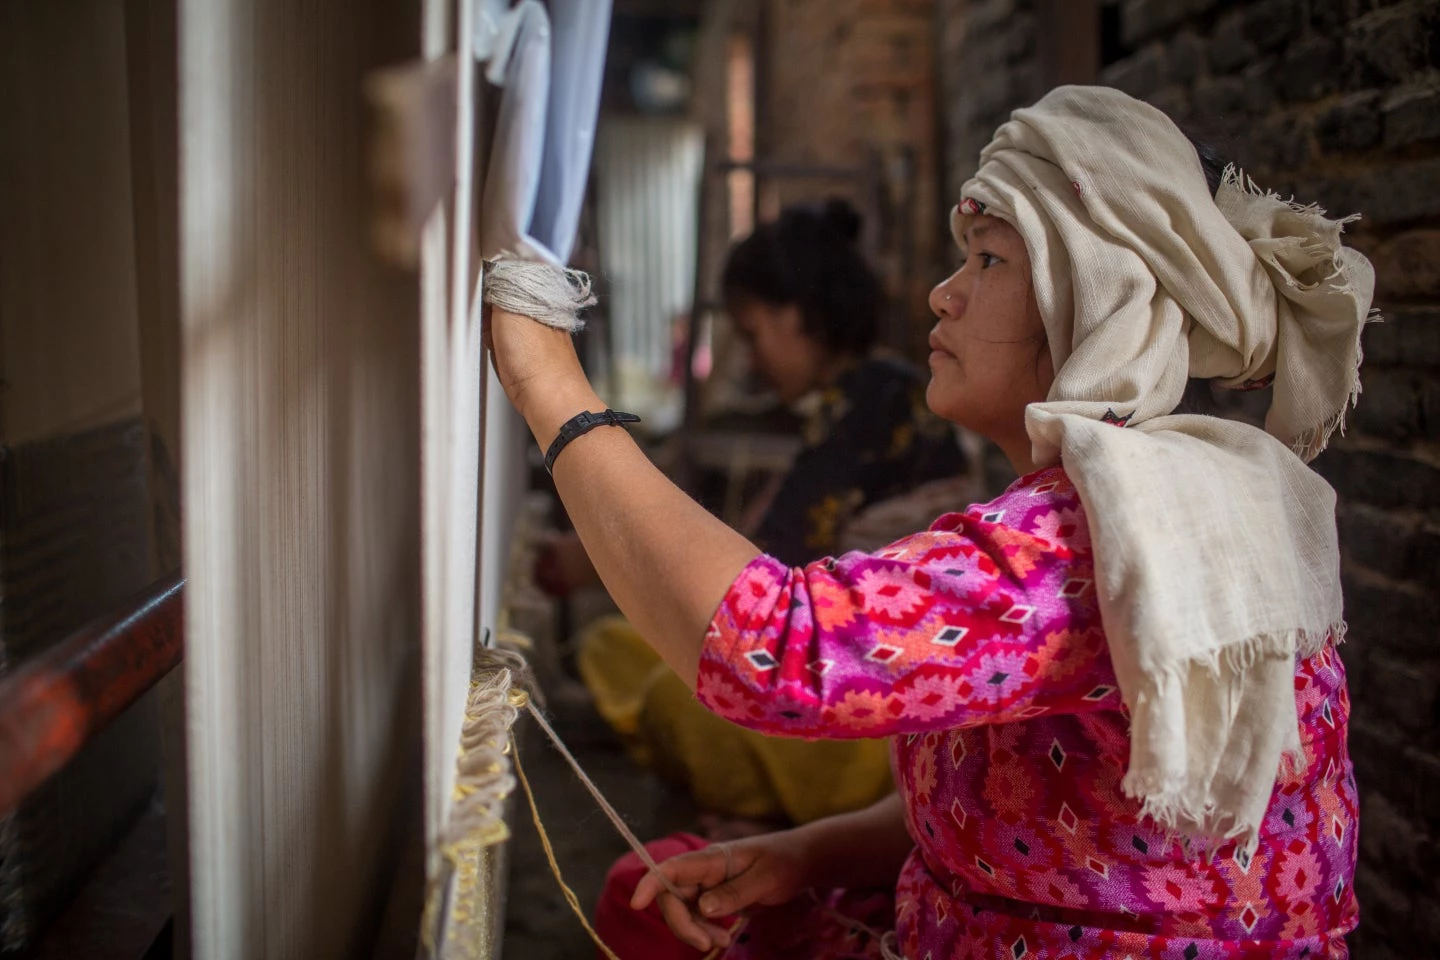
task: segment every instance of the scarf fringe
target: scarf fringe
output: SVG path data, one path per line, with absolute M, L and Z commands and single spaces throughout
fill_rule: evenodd
M 1242 822 L 1235 812 L 1219 810 L 1212 801 L 1197 801 L 1182 788 L 1159 791 L 1132 784 L 1128 776 L 1121 786 L 1128 797 L 1141 800 L 1141 816 L 1150 818 L 1170 836 L 1181 838 L 1188 851 L 1198 859 L 1212 859 L 1218 850 L 1232 841 L 1248 856 L 1257 848 L 1259 836 L 1259 823 Z
M 1289 442 L 1289 447 L 1302 461 L 1309 463 L 1325 449 L 1333 435 L 1337 432 L 1343 437 L 1349 410 L 1353 408 L 1357 402 L 1360 391 L 1358 378 L 1346 405 L 1329 419 L 1294 437 Z
M 1249 821 L 1236 811 L 1220 807 L 1209 794 L 1209 785 L 1182 782 L 1156 773 L 1142 776 L 1133 768 L 1126 772 L 1120 787 L 1127 797 L 1141 801 L 1141 817 L 1149 817 L 1169 836 L 1180 838 L 1200 856 L 1213 856 L 1216 849 L 1234 840 L 1248 855 L 1257 845 L 1260 823 Z M 1136 695 L 1137 708 L 1156 696 L 1156 688 L 1183 684 L 1189 671 L 1198 666 L 1217 678 L 1222 669 L 1244 682 L 1244 674 L 1260 659 L 1288 657 L 1307 658 L 1320 652 L 1328 644 L 1343 644 L 1349 629 L 1344 619 L 1335 621 L 1322 630 L 1302 628 L 1258 634 L 1205 655 L 1163 667 L 1150 677 L 1150 688 Z M 1282 751 L 1276 776 L 1303 770 L 1303 750 L 1297 746 Z
M 1360 370 L 1364 358 L 1362 342 L 1364 327 L 1372 323 L 1384 322 L 1379 308 L 1371 308 L 1357 330 L 1355 367 L 1351 390 L 1347 400 L 1336 413 L 1324 422 L 1290 439 L 1289 448 L 1305 462 L 1309 463 L 1326 448 L 1333 434 L 1338 432 L 1343 438 L 1349 411 L 1355 407 L 1363 391 Z
M 1183 683 L 1188 672 L 1198 666 L 1217 678 L 1222 668 L 1231 673 L 1243 674 L 1260 659 L 1295 656 L 1303 659 L 1317 654 L 1329 643 L 1343 643 L 1349 627 L 1342 618 L 1319 630 L 1301 627 L 1275 632 L 1260 633 L 1211 651 L 1205 655 L 1156 668 L 1152 674 L 1154 687 Z M 1137 704 L 1145 704 L 1150 698 L 1152 691 L 1141 691 L 1136 698 Z
M 1295 213 L 1329 219 L 1326 209 L 1316 202 L 1304 204 L 1296 200 L 1293 195 L 1287 198 L 1275 191 L 1260 187 L 1244 170 L 1234 163 L 1229 163 L 1222 174 L 1221 187 L 1232 186 L 1252 196 L 1278 202 L 1287 206 Z M 1330 222 L 1338 224 L 1343 234 L 1345 225 L 1361 220 L 1362 214 L 1356 213 Z
M 1318 218 L 1335 225 L 1336 235 L 1333 241 L 1323 236 L 1312 236 L 1301 243 L 1300 249 L 1315 266 L 1328 268 L 1326 274 L 1311 285 L 1303 283 L 1288 271 L 1281 271 L 1284 282 L 1295 289 L 1312 289 L 1329 285 L 1333 287 L 1333 293 L 1344 294 L 1350 291 L 1350 282 L 1344 278 L 1344 267 L 1340 255 L 1342 248 L 1339 239 L 1346 226 L 1361 219 L 1358 213 L 1334 220 L 1329 219 L 1325 209 L 1317 203 L 1302 204 L 1291 197 L 1284 197 L 1275 191 L 1262 188 L 1241 168 L 1232 162 L 1224 169 L 1220 187 L 1230 186 L 1253 197 L 1285 205 L 1296 214 Z M 1355 408 L 1361 393 L 1360 367 L 1363 360 L 1362 334 L 1365 326 L 1380 319 L 1379 310 L 1372 308 L 1356 330 L 1356 361 L 1349 398 L 1333 415 L 1287 441 L 1291 451 L 1308 463 L 1323 451 L 1337 430 L 1343 437 L 1349 410 Z

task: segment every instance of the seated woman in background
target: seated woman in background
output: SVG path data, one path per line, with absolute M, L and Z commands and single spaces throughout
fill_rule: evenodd
M 1356 789 L 1346 743 L 1349 696 L 1335 641 L 1344 633 L 1333 491 L 1304 462 L 1321 451 L 1358 391 L 1359 339 L 1374 287 L 1370 263 L 1341 242 L 1342 222 L 1257 190 L 1241 173 L 1206 168 L 1191 143 L 1161 111 L 1112 89 L 1063 86 L 1012 116 L 986 148 L 951 220 L 965 265 L 933 290 L 929 407 L 995 441 L 1021 477 L 995 501 L 956 512 L 885 548 L 791 566 L 766 555 L 698 507 L 654 469 L 623 429 L 595 429 L 562 449 L 553 475 L 568 512 L 618 605 L 713 712 L 758 731 L 800 737 L 890 736 L 898 793 L 863 811 L 689 852 L 660 864 L 680 899 L 647 874 L 630 900 L 637 913 L 601 915 L 596 925 L 627 960 L 724 946 L 727 957 L 1084 958 L 1340 958 L 1355 924 Z M 498 312 L 490 325 L 499 377 L 543 449 L 577 412 L 602 409 L 565 334 Z M 1189 377 L 1272 391 L 1264 429 L 1207 416 L 1175 415 Z M 656 900 L 677 940 L 650 918 Z
M 838 552 L 847 523 L 859 512 L 930 481 L 960 477 L 965 467 L 953 426 L 931 412 L 925 402 L 925 382 L 918 371 L 901 360 L 873 355 L 882 303 L 881 284 L 857 248 L 862 220 L 847 202 L 831 199 L 820 212 L 803 206 L 786 209 L 776 223 L 763 225 L 732 250 L 721 277 L 726 309 L 742 339 L 750 346 L 756 370 L 786 405 L 815 393 L 815 403 L 807 419 L 801 451 L 767 506 L 750 539 L 771 555 L 796 565 Z
M 874 356 L 882 304 L 881 283 L 858 249 L 862 218 L 848 203 L 834 198 L 822 207 L 788 207 L 776 222 L 763 225 L 732 249 L 721 277 L 725 304 L 740 337 L 749 345 L 754 368 L 787 406 L 813 397 L 797 458 L 760 505 L 758 525 L 746 532 L 770 554 L 794 566 L 836 552 L 848 521 L 859 511 L 936 480 L 961 478 L 965 464 L 952 426 L 927 409 L 920 372 L 899 360 Z M 577 664 L 602 716 L 623 736 L 634 757 L 691 790 L 702 809 L 725 817 L 799 823 L 866 806 L 892 790 L 886 743 L 876 740 L 804 742 L 748 731 L 718 718 L 695 702 L 689 683 L 675 675 L 623 617 L 605 617 L 583 630 Z M 572 555 L 577 544 L 557 544 L 557 552 L 571 551 L 568 579 L 551 571 L 539 580 L 559 593 L 582 581 L 589 561 Z

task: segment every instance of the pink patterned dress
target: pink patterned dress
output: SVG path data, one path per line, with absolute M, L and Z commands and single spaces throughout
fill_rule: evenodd
M 1060 468 L 1023 477 L 994 502 L 942 517 L 929 529 L 872 554 L 853 553 L 792 569 L 761 555 L 742 572 L 719 607 L 708 632 L 697 682 L 700 699 L 718 715 L 768 734 L 829 738 L 893 736 L 892 759 L 915 847 L 902 872 L 891 909 L 855 895 L 832 895 L 830 907 L 894 929 L 900 950 L 911 960 L 1059 958 L 1342 958 L 1358 914 L 1352 887 L 1357 852 L 1357 799 L 1345 738 L 1349 703 L 1342 663 L 1331 646 L 1297 666 L 1295 684 L 1305 768 L 1280 779 L 1264 821 L 1258 850 L 1248 862 L 1229 844 L 1208 857 L 1195 855 L 1138 814 L 1138 804 L 1120 791 L 1129 751 L 1128 727 L 1099 618 L 1086 518 L 1075 489 Z M 878 945 L 836 924 L 833 911 L 801 900 L 777 909 L 785 920 L 758 915 L 729 958 L 777 955 L 764 930 L 783 930 L 804 956 L 879 956 Z

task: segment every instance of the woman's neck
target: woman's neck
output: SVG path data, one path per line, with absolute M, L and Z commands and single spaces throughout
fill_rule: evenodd
M 1017 476 L 1022 477 L 1034 472 L 1038 469 L 1038 465 L 1034 462 L 1031 441 L 1027 433 L 1022 432 L 1018 437 L 1010 437 L 1003 441 L 996 440 L 997 444 L 1009 461 Z

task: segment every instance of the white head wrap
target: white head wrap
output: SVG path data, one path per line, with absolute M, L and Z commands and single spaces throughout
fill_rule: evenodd
M 1130 765 L 1123 788 L 1163 825 L 1195 838 L 1238 840 L 1252 850 L 1284 755 L 1301 758 L 1293 684 L 1296 654 L 1308 656 L 1344 633 L 1333 491 L 1303 463 L 1321 450 L 1358 392 L 1359 338 L 1373 293 L 1373 272 L 1366 258 L 1339 243 L 1343 223 L 1259 191 L 1234 169 L 1212 198 L 1193 145 L 1163 113 L 1116 90 L 1062 86 L 999 128 L 953 216 L 957 240 L 970 217 L 984 212 L 1013 224 L 1025 241 L 1057 376 L 1046 400 L 1027 409 L 1027 426 L 1037 464 L 1062 463 L 1080 492 L 1091 526 L 1103 623 L 1122 694 L 1132 716 Z M 1236 389 L 1274 382 L 1265 430 L 1204 416 L 1172 416 L 1189 377 L 1211 378 Z

